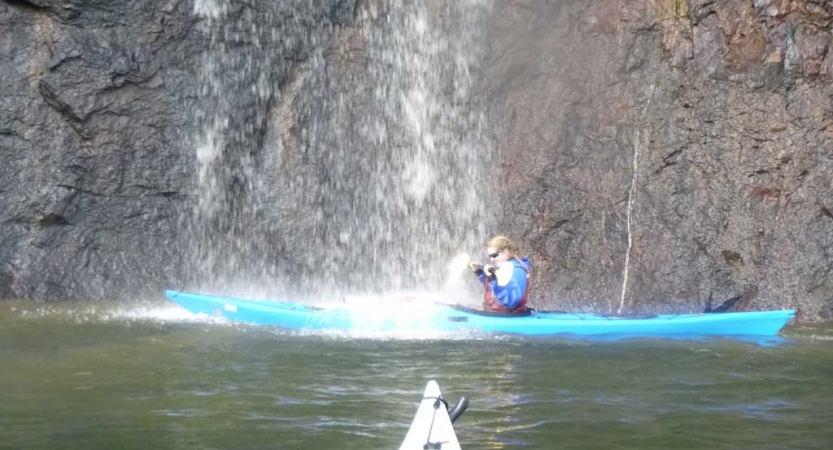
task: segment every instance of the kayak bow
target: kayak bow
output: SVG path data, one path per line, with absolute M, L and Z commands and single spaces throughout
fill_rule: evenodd
M 455 418 L 450 416 L 447 404 L 443 398 L 439 387 L 436 381 L 432 380 L 427 383 L 423 396 L 411 425 L 399 450 L 423 450 L 428 449 L 457 450 L 461 449 L 452 424 L 467 407 L 468 401 L 463 397 L 458 405 L 451 410 L 456 411 Z

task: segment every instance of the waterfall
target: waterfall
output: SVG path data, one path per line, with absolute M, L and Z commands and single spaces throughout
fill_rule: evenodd
M 193 111 L 202 127 L 194 138 L 195 174 L 192 209 L 187 211 L 189 288 L 262 296 L 331 297 L 350 292 L 374 293 L 413 289 L 440 290 L 447 281 L 446 262 L 459 252 L 479 252 L 494 223 L 488 186 L 492 181 L 492 152 L 485 103 L 478 94 L 485 40 L 483 23 L 491 12 L 491 1 L 441 1 L 409 2 L 404 0 L 344 2 L 325 8 L 307 1 L 230 3 L 219 0 L 195 0 L 194 9 L 209 44 L 200 72 L 201 94 Z

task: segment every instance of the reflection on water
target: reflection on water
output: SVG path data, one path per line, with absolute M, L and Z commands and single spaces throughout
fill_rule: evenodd
M 766 348 L 737 341 L 674 341 L 650 339 L 606 343 L 557 339 L 488 338 L 449 340 L 285 333 L 279 330 L 196 320 L 161 302 L 135 306 L 82 304 L 52 305 L 0 301 L 0 448 L 30 449 L 233 448 L 257 449 L 396 448 L 406 432 L 427 379 L 437 379 L 450 403 L 466 395 L 472 404 L 455 426 L 463 448 L 655 448 L 750 449 L 773 448 L 826 449 L 833 437 L 828 425 L 833 419 L 833 349 L 830 326 L 788 328 L 784 345 Z

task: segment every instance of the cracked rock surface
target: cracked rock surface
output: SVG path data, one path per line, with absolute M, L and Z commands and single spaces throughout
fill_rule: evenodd
M 534 265 L 533 304 L 540 308 L 608 312 L 700 312 L 710 293 L 717 300 L 749 292 L 743 309 L 799 308 L 801 321 L 833 320 L 833 2 L 804 0 L 516 0 L 494 2 L 483 35 L 487 46 L 477 98 L 487 109 L 499 183 L 493 212 L 497 230 L 515 237 Z M 316 100 L 304 100 L 304 77 L 316 61 L 333 66 L 329 90 L 351 93 L 350 77 L 360 77 L 367 63 L 357 19 L 383 1 L 230 2 L 223 50 L 251 68 L 224 83 L 241 88 L 228 105 L 200 105 L 205 53 L 219 46 L 200 27 L 211 26 L 211 11 L 196 14 L 194 1 L 0 0 L 0 297 L 46 300 L 158 298 L 163 289 L 183 285 L 192 276 L 181 269 L 190 239 L 181 214 L 193 204 L 195 138 L 206 123 L 198 111 L 223 106 L 242 113 L 230 118 L 227 150 L 257 162 L 273 139 L 298 160 L 283 167 L 300 180 L 320 180 L 327 172 L 309 161 L 304 143 L 312 139 Z M 263 228 L 275 247 L 239 249 L 256 257 L 298 254 L 290 237 L 308 231 L 310 218 L 300 209 L 281 230 Z M 237 166 L 229 159 L 229 189 L 246 192 L 245 165 Z M 262 61 L 252 56 L 269 44 L 276 46 L 274 60 Z M 244 207 L 232 197 L 222 199 L 231 211 Z M 269 126 L 275 116 L 283 126 L 280 137 Z
M 491 70 L 504 185 L 504 229 L 520 234 L 537 267 L 534 297 L 538 302 L 558 301 L 564 309 L 583 308 L 612 311 L 691 311 L 712 292 L 717 299 L 757 290 L 747 309 L 799 308 L 804 320 L 833 318 L 833 100 L 832 3 L 808 1 L 649 1 L 604 0 L 552 2 L 519 1 L 496 4 Z

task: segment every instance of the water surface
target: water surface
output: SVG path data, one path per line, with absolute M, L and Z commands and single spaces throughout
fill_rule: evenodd
M 506 337 L 439 339 L 435 336 L 386 336 L 357 338 L 330 334 L 303 334 L 200 320 L 165 302 L 144 305 L 46 304 L 0 301 L 0 449 L 342 449 L 399 448 L 427 380 L 436 379 L 451 404 L 466 395 L 472 404 L 456 425 L 462 448 L 597 449 L 829 449 L 833 438 L 833 329 L 824 326 L 788 328 L 780 345 L 767 347 L 739 341 L 673 341 L 654 339 L 601 342 Z

